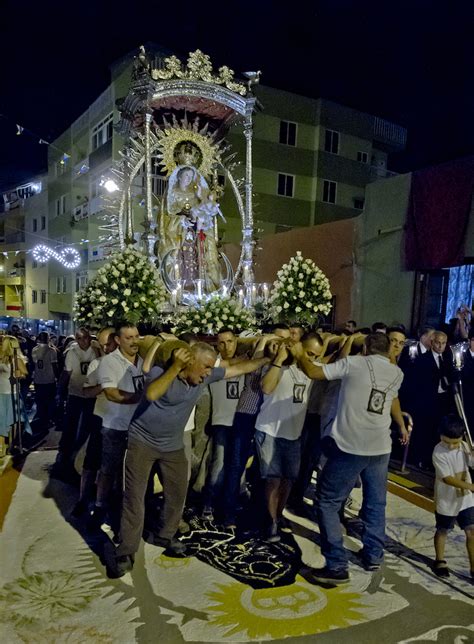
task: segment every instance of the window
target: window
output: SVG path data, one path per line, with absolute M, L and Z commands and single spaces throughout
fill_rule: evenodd
M 277 194 L 281 196 L 292 197 L 294 196 L 294 182 L 295 176 L 286 174 L 280 173 L 278 175 L 278 181 Z
M 296 146 L 297 124 L 293 122 L 283 121 L 280 122 L 280 126 L 279 143 L 292 146 Z
M 325 144 L 324 151 L 335 154 L 339 154 L 339 132 L 334 131 L 330 130 L 325 130 Z
M 336 193 L 337 183 L 333 181 L 328 180 L 324 180 L 323 187 L 323 202 L 335 204 L 336 202 Z
M 55 165 L 55 173 L 56 177 L 59 177 L 65 173 L 67 169 L 67 158 L 62 158 L 56 162 Z
M 38 293 L 37 290 L 32 290 L 32 303 L 35 304 L 37 303 L 37 297 Z
M 354 198 L 354 208 L 359 210 L 363 210 L 364 206 L 364 198 Z
M 58 294 L 61 293 L 66 293 L 67 291 L 67 279 L 65 276 L 61 276 L 56 278 L 56 291 Z
M 66 195 L 62 195 L 59 199 L 56 200 L 55 205 L 55 215 L 57 216 L 64 215 L 66 212 Z
M 46 226 L 46 216 L 41 216 L 41 230 L 45 230 Z
M 79 272 L 81 273 L 76 273 L 75 283 L 76 289 L 76 291 L 78 291 L 82 288 L 86 286 L 88 282 L 88 276 L 87 272 Z
M 359 151 L 357 154 L 357 161 L 361 163 L 367 164 L 368 162 L 368 154 L 367 152 Z
M 40 303 L 42 304 L 46 304 L 46 290 L 43 290 L 43 288 L 40 292 Z
M 113 114 L 111 113 L 101 121 L 95 125 L 92 131 L 92 138 L 91 142 L 92 146 L 92 152 L 98 148 L 104 144 L 110 139 L 112 138 L 113 132 Z
M 33 260 L 32 265 L 32 269 L 36 269 L 38 265 L 38 262 L 35 260 Z
M 38 221 L 35 217 L 32 221 L 32 230 L 33 232 L 37 232 L 38 228 Z

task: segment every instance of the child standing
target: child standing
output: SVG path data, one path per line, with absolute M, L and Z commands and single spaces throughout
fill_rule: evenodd
M 436 558 L 433 569 L 436 575 L 443 578 L 449 577 L 449 570 L 444 555 L 448 531 L 452 529 L 457 521 L 460 528 L 464 530 L 466 535 L 466 545 L 470 564 L 471 580 L 474 581 L 474 485 L 471 480 L 469 469 L 474 463 L 474 454 L 470 453 L 467 444 L 462 440 L 464 429 L 462 421 L 455 415 L 451 414 L 443 419 L 440 431 L 440 441 L 436 446 L 433 453 L 433 463 L 436 474 L 435 488 L 436 518 L 436 532 L 434 538 L 434 543 Z

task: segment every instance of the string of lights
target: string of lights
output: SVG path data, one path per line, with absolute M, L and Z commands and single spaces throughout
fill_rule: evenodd
M 10 117 L 3 113 L 0 115 L 0 119 L 1 118 L 15 125 L 16 129 L 16 135 L 18 136 L 27 135 L 35 139 L 39 145 L 45 145 L 59 152 L 61 156 L 60 163 L 64 165 L 67 161 L 71 158 L 70 155 L 63 150 L 31 130 L 20 124 Z

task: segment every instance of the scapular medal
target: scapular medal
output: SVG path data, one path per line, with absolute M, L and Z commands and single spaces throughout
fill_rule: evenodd
M 370 394 L 367 409 L 367 411 L 378 414 L 382 415 L 384 407 L 386 397 L 386 393 L 377 389 L 372 388 Z
M 372 387 L 370 392 L 367 409 L 368 412 L 383 415 L 384 411 L 384 407 L 388 390 L 392 388 L 398 380 L 399 376 L 396 377 L 394 381 L 387 386 L 384 391 L 377 388 L 373 366 L 369 358 L 367 357 L 366 362 L 369 372 Z
M 306 384 L 301 384 L 295 383 L 293 387 L 293 403 L 303 403 L 304 401 L 304 393 L 306 388 Z

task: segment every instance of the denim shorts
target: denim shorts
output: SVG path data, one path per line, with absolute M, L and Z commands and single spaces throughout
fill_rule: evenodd
M 102 436 L 102 454 L 100 472 L 105 475 L 114 476 L 122 472 L 123 464 L 128 442 L 128 431 L 121 431 L 103 427 L 101 432 Z
M 294 480 L 298 477 L 301 459 L 301 439 L 294 440 L 290 440 L 282 438 L 276 438 L 256 429 L 255 438 L 255 444 L 260 466 L 260 473 L 262 478 L 282 478 Z
M 457 521 L 460 528 L 463 529 L 474 526 L 474 506 L 472 506 L 463 510 L 456 516 L 443 515 L 435 511 L 436 521 L 436 528 L 440 529 L 449 530 L 453 529 Z

